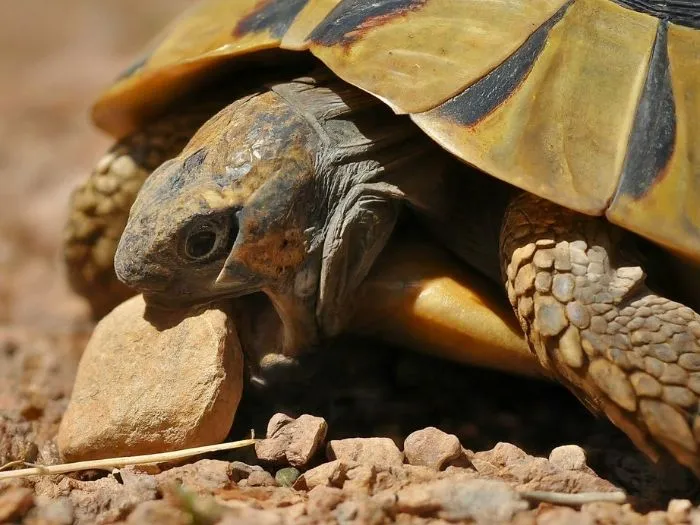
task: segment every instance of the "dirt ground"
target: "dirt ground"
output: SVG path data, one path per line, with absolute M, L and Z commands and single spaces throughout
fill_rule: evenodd
M 59 523 L 284 523 L 442 523 L 462 521 L 540 523 L 700 523 L 696 479 L 674 464 L 652 465 L 610 423 L 593 417 L 559 386 L 466 368 L 355 339 L 338 343 L 322 355 L 307 358 L 296 376 L 281 378 L 263 391 L 247 386 L 232 437 L 240 437 L 253 428 L 263 436 L 269 418 L 279 410 L 294 416 L 306 413 L 324 417 L 330 426 L 326 440 L 385 435 L 400 445 L 409 433 L 432 425 L 457 436 L 465 450 L 464 462 L 439 473 L 408 465 L 387 467 L 344 463 L 344 479 L 293 489 L 272 478 L 282 465 L 262 464 L 271 476 L 255 475 L 242 463 L 259 464 L 252 451 L 226 454 L 156 475 L 132 469 L 115 474 L 95 473 L 0 484 L 0 522 Z M 59 460 L 53 439 L 69 396 L 77 363 L 91 328 L 86 304 L 69 290 L 63 277 L 59 249 L 69 192 L 88 172 L 110 141 L 92 129 L 86 115 L 91 101 L 163 24 L 193 0 L 64 0 L 60 1 L 28 0 L 14 3 L 0 20 L 0 367 L 0 465 L 15 459 L 50 464 Z M 525 501 L 511 489 L 563 491 L 612 490 L 613 485 L 629 493 L 629 505 L 591 504 L 572 508 Z M 547 456 L 556 446 L 574 444 L 585 449 L 588 464 L 567 467 Z M 309 466 L 326 464 L 321 451 Z M 172 479 L 178 479 L 184 488 L 173 488 Z

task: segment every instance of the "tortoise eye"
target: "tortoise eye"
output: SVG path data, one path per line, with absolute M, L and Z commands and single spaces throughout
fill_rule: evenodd
M 215 221 L 207 220 L 195 225 L 189 230 L 184 243 L 184 256 L 191 261 L 202 261 L 210 259 L 219 252 L 226 244 L 226 238 L 228 231 L 227 223 Z
M 190 236 L 187 241 L 186 250 L 188 256 L 193 259 L 200 259 L 208 256 L 216 247 L 217 236 L 215 232 L 211 231 L 201 231 L 203 232 L 198 232 Z

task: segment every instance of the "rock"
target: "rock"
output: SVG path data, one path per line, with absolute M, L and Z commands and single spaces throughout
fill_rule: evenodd
M 549 462 L 560 468 L 567 470 L 586 470 L 587 468 L 585 451 L 579 446 L 575 445 L 565 445 L 554 448 L 551 452 L 549 458 Z
M 314 519 L 322 523 L 326 521 L 329 514 L 345 499 L 346 495 L 341 489 L 333 487 L 318 486 L 308 492 L 307 514 L 312 520 L 312 524 Z
M 189 490 L 189 487 L 185 487 L 174 484 L 172 484 L 162 489 L 163 500 L 175 507 L 183 510 L 188 514 L 191 524 L 213 524 L 218 522 L 225 511 L 225 507 L 220 504 L 213 495 L 208 493 L 196 494 Z
M 18 520 L 25 516 L 30 509 L 34 504 L 34 499 L 32 490 L 22 487 L 9 487 L 0 494 L 0 523 Z
M 581 513 L 590 519 L 584 523 L 603 524 L 616 524 L 618 523 L 628 525 L 651 525 L 651 521 L 646 520 L 656 512 L 651 512 L 644 517 L 632 510 L 629 505 L 622 506 L 606 502 L 596 502 L 583 505 L 581 508 Z M 668 522 L 663 521 L 664 525 Z
M 426 466 L 437 470 L 441 470 L 452 460 L 459 458 L 462 454 L 462 448 L 458 438 L 454 435 L 446 433 L 434 427 L 429 427 L 414 432 L 405 439 L 404 446 L 404 453 L 409 464 L 420 466 Z
M 66 497 L 60 497 L 47 503 L 39 502 L 37 507 L 31 510 L 25 521 L 26 525 L 72 525 L 75 520 L 72 502 Z
M 24 421 L 14 421 L 3 414 L 0 414 L 0 465 L 15 461 L 20 461 L 35 462 L 37 458 L 38 449 L 34 439 L 34 435 L 31 423 Z
M 377 473 L 374 465 L 368 464 L 359 464 L 350 468 L 347 472 L 346 476 L 347 478 L 343 484 L 343 489 L 351 493 L 356 493 L 369 494 L 371 491 L 375 482 Z
M 349 468 L 348 464 L 339 460 L 335 460 L 320 465 L 303 473 L 294 483 L 293 488 L 299 490 L 311 490 L 318 486 L 342 487 L 343 483 L 346 478 L 346 474 Z
M 119 469 L 118 473 L 123 485 L 129 485 L 137 483 L 145 483 L 152 482 L 156 487 L 157 484 L 152 476 L 161 473 L 161 469 L 156 465 L 130 465 Z
M 263 470 L 261 466 L 255 465 L 252 466 L 239 461 L 235 461 L 230 464 L 230 470 L 231 472 L 230 476 L 232 481 L 236 483 L 243 479 L 247 479 L 253 471 L 258 471 Z
M 288 487 L 292 487 L 300 475 L 300 471 L 293 467 L 289 467 L 278 470 L 275 474 L 275 479 L 280 486 Z
M 367 502 L 363 501 L 361 504 L 356 501 L 343 501 L 334 510 L 332 514 L 338 523 L 367 523 L 367 520 L 357 520 L 362 510 L 367 507 Z
M 303 467 L 309 462 L 325 439 L 328 427 L 326 421 L 322 418 L 305 414 L 296 419 L 291 418 L 283 414 L 275 414 L 269 421 L 266 439 L 258 441 L 255 445 L 255 451 L 259 460 L 275 463 L 282 463 L 286 462 L 295 467 Z
M 645 525 L 668 525 L 669 521 L 664 511 L 650 511 L 645 517 Z M 682 523 L 684 525 L 688 522 L 684 520 Z
M 132 525 L 140 525 L 144 524 L 155 525 L 190 525 L 192 522 L 192 516 L 180 509 L 163 500 L 156 500 L 144 502 L 138 505 L 129 516 L 125 523 Z
M 689 520 L 690 514 L 693 509 L 692 503 L 687 499 L 672 499 L 668 504 L 667 510 L 668 516 L 668 521 L 672 523 L 687 523 Z
M 228 488 L 232 485 L 233 469 L 232 465 L 228 462 L 216 460 L 203 459 L 192 464 L 188 464 L 170 469 L 155 476 L 155 481 L 161 490 L 166 486 L 176 484 L 184 486 L 189 491 L 198 494 L 205 494 L 216 490 Z M 253 470 L 251 474 L 257 471 Z
M 388 523 L 393 523 L 399 521 L 386 513 L 382 507 L 376 502 L 369 498 L 347 500 L 340 503 L 332 512 L 333 523 L 344 524 L 361 524 L 378 525 Z
M 459 455 L 455 458 L 449 460 L 443 467 L 444 470 L 447 470 L 451 468 L 470 469 L 474 469 L 473 465 L 470 458 L 475 454 L 471 451 L 462 447 Z
M 300 492 L 287 487 L 243 487 L 235 486 L 229 489 L 216 492 L 216 501 L 228 507 L 241 507 L 242 505 L 251 506 L 255 508 L 272 509 L 280 510 L 287 517 L 298 517 L 304 514 L 304 509 L 307 499 L 307 494 L 304 492 Z M 297 523 L 292 520 L 291 523 Z
M 191 312 L 146 310 L 142 297 L 137 296 L 120 305 L 98 324 L 82 357 L 70 403 L 62 421 L 58 435 L 58 445 L 65 461 L 74 461 L 161 452 L 221 442 L 228 433 L 241 396 L 243 367 L 242 354 L 234 326 L 225 311 L 215 308 L 198 313 Z
M 391 514 L 394 510 L 398 501 L 398 496 L 394 491 L 390 490 L 386 490 L 374 494 L 371 498 L 375 505 L 379 508 L 386 512 L 387 514 Z
M 474 458 L 479 460 L 484 459 L 490 463 L 497 466 L 507 466 L 523 460 L 529 457 L 527 453 L 513 444 L 504 442 L 499 442 L 489 451 L 478 452 L 474 454 Z
M 403 463 L 403 453 L 399 450 L 394 441 L 388 438 L 375 437 L 371 438 L 351 438 L 347 439 L 330 441 L 327 450 L 327 455 L 330 460 L 338 459 L 347 463 L 354 462 L 372 465 L 380 469 L 401 466 Z
M 537 517 L 536 525 L 595 525 L 595 522 L 592 517 L 569 508 L 562 508 L 557 508 L 546 510 Z
M 53 435 L 51 440 L 45 441 L 38 450 L 38 457 L 36 462 L 43 465 L 55 465 L 61 463 L 61 458 L 59 450 L 55 440 L 55 435 Z
M 405 464 L 399 467 L 393 467 L 387 470 L 378 470 L 374 479 L 372 489 L 375 494 L 382 491 L 389 490 L 395 491 L 410 484 L 418 484 L 435 480 L 443 475 L 428 467 Z M 464 473 L 457 473 L 454 479 L 460 478 L 464 478 Z
M 475 479 L 456 482 L 448 478 L 428 483 L 413 485 L 398 491 L 397 510 L 411 514 L 423 514 L 436 512 L 439 517 L 450 521 L 467 520 L 489 523 L 502 523 L 511 520 L 515 514 L 528 509 L 528 503 L 520 498 L 516 491 L 504 482 L 489 480 Z
M 539 490 L 565 493 L 614 491 L 619 490 L 611 483 L 599 477 L 587 467 L 580 470 L 571 470 L 560 466 L 546 459 L 531 456 L 511 444 L 499 443 L 492 450 L 475 453 L 470 459 L 480 475 L 486 477 L 512 480 L 520 490 Z M 565 466 L 577 464 L 567 460 Z M 557 459 L 558 453 L 553 456 Z
M 263 470 L 255 471 L 251 472 L 247 479 L 239 481 L 239 486 L 258 487 L 270 487 L 278 485 L 275 479 L 269 472 Z
M 245 507 L 242 507 L 227 511 L 217 523 L 217 525 L 283 525 L 285 522 L 280 515 L 273 511 L 267 510 L 260 510 L 253 508 Z
M 147 476 L 137 480 L 128 485 L 121 485 L 112 475 L 95 481 L 85 482 L 65 477 L 59 484 L 66 491 L 73 506 L 76 525 L 100 523 L 109 523 L 126 518 L 131 511 L 142 502 L 156 499 L 158 495 L 155 480 Z
M 282 413 L 275 413 L 270 419 L 267 426 L 266 433 L 266 438 L 271 438 L 275 437 L 282 428 L 287 425 L 293 422 L 294 418 Z

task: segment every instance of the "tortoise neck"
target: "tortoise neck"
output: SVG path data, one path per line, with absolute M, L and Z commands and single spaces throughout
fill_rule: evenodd
M 413 194 L 413 175 L 425 172 L 427 161 L 434 167 L 438 164 L 435 159 L 445 155 L 407 116 L 396 115 L 383 103 L 375 97 L 339 79 L 321 68 L 309 76 L 296 79 L 290 82 L 273 84 L 268 87 L 307 121 L 317 134 L 319 146 L 315 153 L 316 171 L 321 200 L 325 200 L 328 210 L 357 183 L 387 181 L 401 187 L 408 184 Z

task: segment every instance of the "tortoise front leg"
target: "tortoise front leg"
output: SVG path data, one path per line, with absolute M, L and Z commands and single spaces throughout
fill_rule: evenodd
M 360 286 L 349 307 L 351 313 L 350 332 L 373 336 L 394 344 L 437 355 L 452 360 L 478 366 L 540 378 L 546 374 L 530 351 L 521 330 L 500 291 L 491 281 L 468 267 L 441 246 L 412 230 L 393 236 Z
M 385 246 L 394 230 L 401 208 L 404 195 L 396 187 L 386 183 L 361 183 L 352 188 L 338 205 L 328 225 L 328 231 L 324 240 L 317 310 L 317 314 L 323 331 L 326 336 L 338 335 L 344 327 L 349 304 Z
M 95 318 L 101 318 L 120 302 L 135 294 L 132 290 L 120 282 L 114 273 L 113 260 L 118 242 L 126 224 L 130 208 L 147 176 L 165 161 L 177 155 L 213 110 L 194 108 L 187 111 L 166 116 L 140 131 L 117 142 L 98 162 L 87 180 L 73 192 L 68 219 L 65 229 L 63 254 L 69 281 L 73 289 L 88 300 Z
M 543 366 L 557 376 L 590 407 L 602 411 L 654 460 L 664 448 L 700 476 L 700 418 L 698 414 L 700 386 L 700 316 L 690 308 L 655 293 L 645 285 L 645 273 L 633 255 L 624 253 L 619 244 L 625 233 L 604 220 L 581 215 L 528 194 L 523 194 L 514 199 L 507 209 L 501 234 L 501 254 L 508 295 L 532 348 Z

